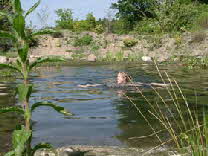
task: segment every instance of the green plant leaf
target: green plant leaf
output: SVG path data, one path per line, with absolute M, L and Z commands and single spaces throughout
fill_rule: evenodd
M 43 29 L 45 30 L 36 31 L 38 32 L 33 32 L 32 35 L 33 37 L 39 35 L 43 35 L 55 33 L 57 32 L 51 29 Z
M 13 20 L 13 27 L 16 31 L 19 36 L 23 39 L 25 39 L 25 19 L 21 14 L 17 14 L 17 16 L 16 14 Z
M 0 113 L 5 113 L 12 112 L 16 112 L 22 114 L 24 114 L 24 111 L 21 107 L 15 106 L 11 107 L 6 107 L 0 108 Z
M 50 56 L 52 57 L 47 57 L 43 58 L 39 57 L 41 58 L 37 58 L 37 60 L 32 63 L 29 68 L 31 70 L 33 70 L 31 69 L 39 64 L 51 62 L 60 62 L 65 61 L 65 59 L 60 57 L 55 56 L 57 57 L 53 56 L 55 57 Z
M 20 57 L 22 62 L 26 62 L 29 49 L 29 47 L 28 43 L 24 43 L 23 47 L 20 49 L 18 49 L 18 54 Z
M 0 17 L 3 16 L 7 16 L 7 13 L 5 12 L 0 11 Z
M 19 0 L 12 0 L 12 4 L 13 10 L 15 13 L 21 14 L 23 11 L 21 5 L 21 1 Z
M 12 15 L 9 14 L 5 12 L 0 11 L 0 17 L 6 17 L 9 21 L 11 24 L 13 20 L 12 18 Z
M 31 112 L 35 110 L 35 109 L 39 107 L 44 106 L 50 107 L 57 111 L 59 113 L 69 116 L 74 115 L 68 111 L 63 107 L 57 105 L 49 102 L 39 102 L 34 104 L 33 104 L 31 108 Z
M 12 139 L 13 148 L 15 152 L 15 156 L 22 156 L 24 151 L 25 151 L 25 146 L 27 141 L 28 141 L 32 134 L 32 132 L 30 129 L 29 131 L 24 128 L 26 127 L 22 126 L 21 130 L 16 130 L 13 132 Z
M 36 3 L 26 12 L 25 17 L 29 15 L 31 13 L 38 7 L 41 2 L 41 0 L 37 0 L 39 1 Z
M 34 147 L 32 150 L 32 155 L 34 155 L 37 150 L 42 149 L 53 149 L 53 146 L 51 144 L 47 143 L 40 143 L 35 146 Z
M 2 31 L 0 31 L 0 38 L 8 38 L 9 39 L 16 40 L 15 36 L 12 34 L 8 32 Z
M 0 68 L 6 68 L 17 71 L 20 73 L 22 72 L 18 69 L 18 68 L 11 64 L 0 64 Z
M 13 151 L 11 151 L 7 153 L 3 156 L 15 156 L 15 152 Z
M 18 88 L 17 86 L 19 101 L 21 102 L 28 101 L 30 96 L 32 92 L 32 85 L 30 84 L 26 85 L 24 84 L 20 84 L 19 86 L 18 84 Z

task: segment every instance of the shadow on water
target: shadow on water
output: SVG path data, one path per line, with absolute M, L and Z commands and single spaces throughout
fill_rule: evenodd
M 159 123 L 151 116 L 146 112 L 150 109 L 142 97 L 134 91 L 123 90 L 106 87 L 106 83 L 114 83 L 116 75 L 119 71 L 123 71 L 127 72 L 137 81 L 146 83 L 155 82 L 161 82 L 157 72 L 153 66 L 147 65 L 136 64 L 134 65 L 105 65 L 85 66 L 66 66 L 58 68 L 54 67 L 48 67 L 38 68 L 32 75 L 31 81 L 34 85 L 35 89 L 31 99 L 31 103 L 42 101 L 48 101 L 53 102 L 65 107 L 75 114 L 75 116 L 68 118 L 58 114 L 49 108 L 38 109 L 33 115 L 34 131 L 33 140 L 33 144 L 40 142 L 50 142 L 57 147 L 76 144 L 83 145 L 113 145 L 133 147 L 152 147 L 158 144 L 157 138 L 151 137 L 143 139 L 130 139 L 128 138 L 144 136 L 151 134 L 152 132 L 147 124 L 140 114 L 136 111 L 134 106 L 123 96 L 124 91 L 130 97 L 134 99 L 134 101 L 137 105 L 148 118 L 153 126 L 159 129 Z M 178 81 L 189 101 L 192 105 L 193 109 L 197 108 L 200 112 L 207 103 L 208 95 L 207 97 L 208 84 L 206 81 L 208 77 L 208 72 L 204 70 L 190 71 L 182 67 L 165 65 L 160 67 L 162 72 L 166 71 Z M 14 128 L 16 123 L 20 121 L 20 117 L 18 118 L 14 114 L 0 115 L 0 151 L 9 147 L 8 141 L 10 140 L 11 133 Z M 8 92 L 8 95 L 0 96 L 0 106 L 15 105 L 15 96 L 11 93 L 15 85 L 9 79 L 5 90 L 0 89 L 0 93 Z M 160 100 L 150 88 L 143 88 L 143 91 L 147 98 L 153 103 Z M 85 88 L 77 87 L 81 84 L 104 84 L 100 86 Z M 167 92 L 162 89 L 159 92 L 166 98 Z M 163 137 L 168 137 L 165 133 Z

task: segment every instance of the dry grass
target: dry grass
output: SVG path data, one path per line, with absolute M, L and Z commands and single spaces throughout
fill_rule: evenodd
M 166 101 L 165 99 L 155 87 L 151 86 L 156 96 L 158 96 L 161 102 L 160 104 L 157 102 L 151 103 L 149 99 L 145 96 L 140 88 L 136 86 L 135 87 L 137 91 L 145 100 L 150 107 L 148 111 L 149 115 L 153 117 L 158 120 L 162 127 L 161 131 L 156 130 L 148 119 L 133 100 L 128 96 L 126 94 L 126 97 L 132 104 L 138 112 L 144 119 L 147 123 L 151 129 L 153 133 L 147 136 L 140 137 L 136 139 L 145 139 L 145 137 L 155 136 L 159 140 L 160 144 L 157 146 L 145 152 L 144 151 L 144 155 L 155 149 L 156 149 L 164 145 L 170 144 L 175 146 L 178 151 L 183 153 L 188 154 L 195 156 L 208 156 L 208 128 L 207 124 L 208 120 L 205 113 L 203 115 L 203 119 L 199 119 L 197 115 L 196 111 L 191 110 L 188 102 L 179 85 L 175 79 L 170 78 L 170 76 L 165 71 L 163 75 L 158 67 L 155 61 L 155 66 L 161 79 L 164 84 L 170 84 L 164 88 L 168 94 L 168 98 L 171 98 L 171 103 Z M 169 138 L 165 140 L 161 137 L 160 133 L 165 133 L 169 134 Z M 134 137 L 130 139 L 135 139 Z

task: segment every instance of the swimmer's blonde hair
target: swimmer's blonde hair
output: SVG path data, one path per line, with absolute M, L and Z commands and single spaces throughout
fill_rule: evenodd
M 126 82 L 130 82 L 131 80 L 131 78 L 127 73 L 123 72 L 119 72 L 118 75 L 121 75 L 124 79 L 125 77 Z

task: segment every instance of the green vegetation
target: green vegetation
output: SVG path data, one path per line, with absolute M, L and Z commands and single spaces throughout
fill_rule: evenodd
M 161 73 L 156 63 L 155 64 L 158 72 L 161 79 L 164 84 L 169 84 L 165 88 L 168 94 L 164 96 L 158 89 L 152 86 L 152 88 L 158 100 L 152 103 L 152 99 L 148 99 L 145 95 L 140 88 L 137 88 L 138 93 L 144 98 L 149 108 L 148 111 L 148 117 L 145 111 L 141 109 L 137 105 L 131 98 L 126 95 L 126 97 L 130 100 L 132 104 L 138 112 L 145 120 L 151 129 L 153 133 L 145 137 L 156 137 L 160 143 L 159 145 L 149 150 L 143 154 L 148 153 L 157 148 L 167 145 L 174 146 L 180 154 L 196 156 L 204 156 L 208 155 L 208 119 L 207 113 L 204 108 L 203 114 L 197 114 L 196 110 L 191 109 L 191 107 L 187 99 L 183 93 L 176 80 L 170 78 L 167 73 Z M 161 130 L 151 125 L 150 118 L 149 116 L 151 116 L 159 122 L 161 126 Z M 140 138 L 133 138 L 136 139 L 144 139 L 144 136 Z M 169 138 L 163 136 L 169 134 Z M 165 99 L 169 99 L 168 101 Z
M 59 20 L 56 21 L 57 26 L 58 28 L 67 29 L 73 29 L 73 20 L 72 11 L 69 9 L 59 9 L 55 11 L 57 12 L 56 13 L 59 19 Z
M 93 37 L 91 35 L 87 34 L 79 38 L 75 39 L 74 44 L 75 47 L 81 46 L 85 46 L 90 45 L 93 40 Z
M 96 20 L 92 13 L 88 13 L 85 20 L 74 20 L 72 12 L 70 9 L 58 9 L 56 12 L 59 18 L 56 22 L 58 28 L 70 29 L 70 30 L 79 32 L 84 31 L 94 31 L 100 34 L 105 31 L 108 33 L 126 34 L 133 31 L 134 33 L 143 34 L 150 34 L 180 32 L 184 32 L 189 31 L 200 28 L 207 28 L 208 9 L 208 5 L 206 1 L 194 0 L 178 0 L 172 1 L 166 0 L 162 1 L 156 0 L 118 0 L 117 2 L 112 4 L 112 8 L 118 10 L 115 18 L 114 16 Z
M 180 0 L 171 1 L 167 0 L 163 1 L 153 0 L 132 0 L 134 1 L 128 0 L 120 0 L 111 6 L 118 10 L 117 16 L 118 18 L 128 22 L 125 23 L 127 31 L 131 31 L 134 27 L 135 32 L 140 33 L 158 33 L 179 32 L 183 32 L 189 30 L 193 28 L 195 23 L 201 15 L 207 12 L 208 8 L 207 4 L 201 1 L 196 1 L 186 0 L 188 1 Z
M 131 38 L 127 38 L 123 40 L 124 45 L 125 47 L 129 47 L 129 48 L 134 46 L 139 42 L 136 40 Z
M 7 153 L 6 156 L 33 156 L 36 150 L 43 148 L 47 148 L 51 149 L 53 147 L 47 143 L 41 143 L 31 148 L 32 133 L 33 135 L 31 120 L 32 114 L 38 107 L 45 106 L 53 108 L 56 111 L 65 115 L 72 115 L 62 107 L 52 103 L 48 102 L 38 102 L 30 105 L 30 97 L 33 90 L 33 86 L 29 82 L 29 75 L 32 70 L 38 65 L 48 62 L 63 61 L 63 59 L 55 57 L 38 58 L 35 62 L 30 62 L 28 57 L 29 45 L 30 42 L 29 39 L 31 36 L 33 37 L 45 34 L 49 34 L 55 32 L 51 30 L 43 30 L 32 32 L 29 35 L 25 27 L 25 18 L 32 12 L 37 8 L 41 1 L 39 1 L 31 8 L 25 12 L 22 9 L 20 0 L 12 0 L 12 8 L 13 10 L 11 14 L 1 11 L 0 14 L 1 15 L 8 19 L 11 26 L 11 31 L 0 31 L 0 38 L 6 38 L 11 40 L 15 48 L 18 53 L 18 57 L 15 63 L 9 64 L 0 64 L 1 68 L 7 69 L 15 71 L 20 74 L 20 75 L 24 83 L 17 85 L 17 92 L 19 100 L 19 103 L 21 103 L 21 106 L 7 107 L 0 108 L 0 113 L 5 113 L 14 112 L 19 114 L 24 117 L 25 125 L 17 125 L 17 127 L 14 131 L 12 137 L 12 144 L 13 150 Z

